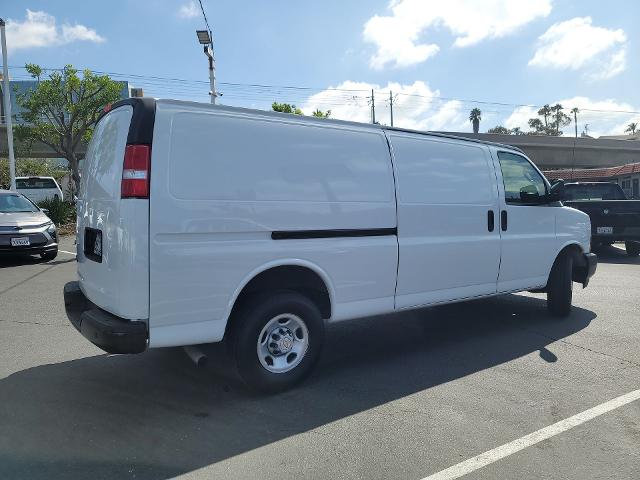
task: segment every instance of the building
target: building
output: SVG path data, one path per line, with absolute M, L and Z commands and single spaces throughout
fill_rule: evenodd
M 12 117 L 14 124 L 22 122 L 20 113 L 22 110 L 17 103 L 17 95 L 27 93 L 38 85 L 36 80 L 14 80 L 10 81 L 11 95 L 11 107 Z M 0 158 L 8 156 L 7 136 L 5 118 L 4 98 L 2 89 L 4 85 L 0 81 Z M 34 158 L 57 158 L 60 156 L 49 147 L 38 142 L 34 142 L 29 151 L 29 157 Z M 128 81 L 118 81 L 121 85 L 120 99 L 131 98 L 132 88 Z M 78 150 L 79 156 L 84 156 L 86 145 L 81 145 Z M 16 152 L 20 152 L 19 145 L 14 137 L 14 146 Z M 140 96 L 142 95 L 142 89 L 138 89 L 133 93 Z
M 599 139 L 620 140 L 632 141 L 636 141 L 640 140 L 640 131 L 639 131 L 634 134 L 616 135 L 604 136 L 600 136 Z
M 14 123 L 20 123 L 21 119 L 20 113 L 22 109 L 17 102 L 18 95 L 23 95 L 36 88 L 38 82 L 35 80 L 10 80 L 11 98 L 11 106 L 12 118 Z M 120 99 L 130 98 L 132 88 L 128 81 L 118 81 L 121 85 Z M 5 116 L 4 97 L 3 93 L 4 84 L 0 81 L 0 123 L 5 124 Z
M 547 171 L 543 172 L 550 181 L 561 179 L 568 181 L 597 181 L 614 182 L 621 186 L 628 198 L 640 199 L 640 162 L 613 167 L 588 169 L 562 169 Z

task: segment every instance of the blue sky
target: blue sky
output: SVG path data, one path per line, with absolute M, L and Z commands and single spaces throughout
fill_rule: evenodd
M 639 62 L 640 2 L 631 1 L 513 0 L 475 0 L 313 1 L 262 1 L 228 2 L 203 0 L 214 33 L 221 103 L 267 109 L 273 100 L 294 102 L 308 112 L 315 108 L 331 109 L 333 117 L 369 121 L 370 112 L 366 97 L 371 87 L 376 90 L 377 118 L 384 123 L 389 123 L 388 90 L 395 92 L 395 125 L 424 129 L 471 130 L 467 112 L 476 105 L 483 111 L 482 131 L 497 124 L 526 127 L 526 120 L 534 115 L 535 105 L 561 101 L 566 108 L 580 107 L 579 130 L 588 122 L 592 135 L 622 133 L 627 122 L 640 120 L 640 114 L 611 112 L 640 110 Z M 201 14 L 192 0 L 147 0 L 143 2 L 112 0 L 108 2 L 60 0 L 54 1 L 5 2 L 1 15 L 8 19 L 10 66 L 21 66 L 28 62 L 56 68 L 68 63 L 101 71 L 121 73 L 136 86 L 143 87 L 146 95 L 208 101 L 206 60 L 193 31 L 204 26 Z M 293 89 L 254 87 L 249 84 L 311 87 L 307 89 Z M 25 78 L 24 70 L 12 69 L 12 78 Z M 149 77 L 180 78 L 187 82 L 160 80 Z M 508 104 L 475 103 L 470 100 Z

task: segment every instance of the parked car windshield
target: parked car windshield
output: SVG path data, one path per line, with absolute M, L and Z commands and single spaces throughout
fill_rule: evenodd
M 616 184 L 604 184 L 566 185 L 564 192 L 564 200 L 625 200 L 626 198 L 620 186 Z
M 16 179 L 16 189 L 54 189 L 58 187 L 53 179 L 44 178 L 30 178 L 26 179 Z
M 32 212 L 37 212 L 38 208 L 30 201 L 22 195 L 0 195 L 0 213 Z

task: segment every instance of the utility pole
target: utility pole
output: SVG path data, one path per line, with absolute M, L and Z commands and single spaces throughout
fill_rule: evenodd
M 372 88 L 371 93 L 371 112 L 372 124 L 374 124 L 376 123 L 375 116 L 375 102 L 374 91 Z
M 12 120 L 8 65 L 8 60 L 6 43 L 5 24 L 5 20 L 0 18 L 0 39 L 3 62 L 3 84 L 5 125 L 7 130 L 7 138 L 9 162 L 10 186 L 10 190 L 15 190 L 16 186 L 15 175 L 15 162 L 13 142 Z
M 390 124 L 392 128 L 394 126 L 393 115 L 393 97 L 391 89 L 389 93 L 390 111 Z

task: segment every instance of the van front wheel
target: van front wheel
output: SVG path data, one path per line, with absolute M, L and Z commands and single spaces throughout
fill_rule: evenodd
M 573 287 L 572 277 L 573 259 L 570 253 L 565 252 L 556 259 L 552 268 L 547 287 L 547 307 L 550 314 L 556 317 L 566 317 L 570 314 L 572 302 L 572 285 Z
M 248 299 L 234 320 L 231 336 L 232 350 L 239 374 L 248 387 L 255 390 L 266 392 L 282 391 L 298 383 L 308 375 L 318 360 L 324 338 L 324 324 L 317 306 L 306 297 L 295 292 L 282 292 L 280 293 L 259 295 Z

